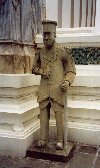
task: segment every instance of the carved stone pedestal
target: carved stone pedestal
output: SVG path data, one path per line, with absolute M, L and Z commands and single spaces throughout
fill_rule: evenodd
M 36 141 L 38 137 L 39 123 L 38 114 L 39 116 L 39 110 L 36 95 L 37 86 L 35 85 L 39 84 L 39 77 L 35 77 L 34 75 L 26 74 L 0 74 L 0 154 L 5 155 L 10 155 L 23 157 L 26 155 L 26 151 L 31 144 L 35 141 Z
M 72 155 L 74 147 L 73 146 L 71 143 L 68 143 L 67 148 L 67 150 L 56 150 L 55 145 L 55 143 L 54 142 L 50 142 L 52 143 L 48 146 L 46 146 L 42 148 L 36 148 L 36 144 L 33 144 L 27 151 L 26 156 L 29 157 L 40 159 L 49 160 L 59 162 L 64 162 L 64 163 L 68 161 Z

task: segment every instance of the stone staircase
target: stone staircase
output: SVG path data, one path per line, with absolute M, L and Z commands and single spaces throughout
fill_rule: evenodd
M 68 92 L 68 98 L 67 102 L 68 106 L 68 140 L 77 142 L 86 143 L 84 144 L 100 145 L 100 74 L 100 66 L 98 65 L 76 65 L 76 72 L 77 74 L 74 82 L 70 88 Z M 51 121 L 51 125 L 54 126 L 55 124 L 55 122 L 53 118 Z
M 69 91 L 68 98 L 68 114 L 69 118 L 68 122 L 69 130 L 69 140 L 80 142 L 88 144 L 96 145 L 100 145 L 100 66 L 98 65 L 78 65 L 76 66 L 77 72 L 76 78 L 72 86 Z

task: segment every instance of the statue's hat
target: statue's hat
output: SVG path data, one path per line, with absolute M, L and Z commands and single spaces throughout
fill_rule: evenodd
M 43 28 L 43 32 L 56 32 L 56 29 L 57 23 L 58 22 L 49 20 L 45 20 L 43 21 L 42 22 Z

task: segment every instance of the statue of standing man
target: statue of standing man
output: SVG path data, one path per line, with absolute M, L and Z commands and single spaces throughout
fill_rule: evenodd
M 40 111 L 40 138 L 38 142 L 37 143 L 37 147 L 41 147 L 40 148 L 44 147 L 49 140 L 49 127 L 50 109 L 52 108 L 55 114 L 56 123 L 57 131 L 57 136 L 56 149 L 61 151 L 64 147 L 64 134 L 63 117 L 64 109 L 65 105 L 64 104 L 67 92 L 67 90 L 74 80 L 76 72 L 75 70 L 75 66 L 73 58 L 72 59 L 70 48 L 65 51 L 63 47 L 59 46 L 55 41 L 56 35 L 56 29 L 57 23 L 54 21 L 48 21 L 48 20 L 42 22 L 43 26 L 43 40 L 44 46 L 41 50 L 37 52 L 35 57 L 33 66 L 32 73 L 37 75 L 41 75 L 41 80 L 38 95 L 38 100 Z

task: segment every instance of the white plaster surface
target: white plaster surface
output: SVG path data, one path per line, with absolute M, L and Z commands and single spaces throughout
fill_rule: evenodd
M 96 14 L 95 27 L 95 31 L 100 32 L 100 0 L 97 0 L 96 3 Z
M 60 44 L 69 43 L 78 43 L 76 42 L 81 43 L 91 43 L 91 47 L 92 45 L 92 43 L 98 43 L 96 42 L 100 43 L 100 33 L 98 32 L 99 33 L 94 32 L 90 33 L 85 33 L 84 31 L 86 30 L 84 30 L 82 34 L 82 32 L 76 33 L 74 31 L 70 32 L 70 29 L 68 33 L 64 33 L 63 35 L 63 33 L 59 34 L 59 32 L 57 33 L 56 40 L 57 43 L 62 43 Z M 41 44 L 43 43 L 43 39 L 42 35 L 38 34 L 35 39 L 35 41 L 37 44 Z M 78 30 L 73 29 L 76 31 Z M 62 31 L 64 31 L 63 29 Z
M 75 79 L 72 85 L 74 86 L 78 86 L 93 87 L 100 87 L 100 65 L 76 65 L 76 74 L 77 74 Z
M 46 19 L 49 20 L 58 21 L 58 0 L 46 0 Z M 51 13 L 51 11 L 52 11 L 52 12 Z
M 25 157 L 26 153 L 26 151 L 31 144 L 35 141 L 36 141 L 39 135 L 39 132 L 38 131 L 40 126 L 39 125 L 39 119 L 37 119 L 22 131 L 21 132 L 13 131 L 14 132 L 10 131 L 2 131 L 4 130 L 0 129 L 0 154 L 15 156 L 20 157 Z
M 1 153 L 19 156 L 25 156 L 27 148 L 32 144 L 32 142 L 36 140 L 38 136 L 37 132 L 39 129 L 39 121 L 38 116 L 39 112 L 38 105 L 36 99 L 36 92 L 37 86 L 40 82 L 40 76 L 36 76 L 28 74 L 24 75 L 10 75 L 6 74 L 4 75 L 0 75 L 0 143 L 0 151 Z M 76 71 L 77 73 L 76 78 L 72 86 L 69 91 L 68 101 L 69 121 L 69 128 L 68 139 L 84 143 L 100 145 L 100 113 L 99 115 L 100 109 L 100 65 L 94 66 L 96 65 L 90 65 L 86 66 L 82 65 L 76 65 Z M 51 121 L 51 126 L 55 127 L 55 120 Z M 54 133 L 54 129 L 51 134 L 52 136 Z M 94 138 L 97 136 L 99 138 Z M 4 83 L 4 88 L 3 86 Z
M 37 100 L 36 92 L 37 90 L 37 85 L 39 85 L 40 80 L 40 76 L 38 76 L 27 74 L 0 74 L 0 154 L 4 154 L 5 155 L 7 154 L 15 156 L 19 156 L 23 157 L 26 155 L 26 151 L 29 146 L 37 139 L 37 132 L 39 129 L 39 118 L 38 120 L 39 110 Z
M 2 88 L 6 87 L 19 88 L 30 86 L 31 86 L 39 84 L 40 78 L 40 76 L 38 76 L 31 74 L 15 74 L 17 75 L 13 74 L 0 74 L 0 87 L 4 87 Z
M 63 0 L 62 3 L 62 26 L 63 28 L 68 27 L 66 28 L 70 27 L 71 17 L 71 1 L 69 0 L 65 1 L 67 0 Z M 68 17 L 65 17 L 66 16 Z

